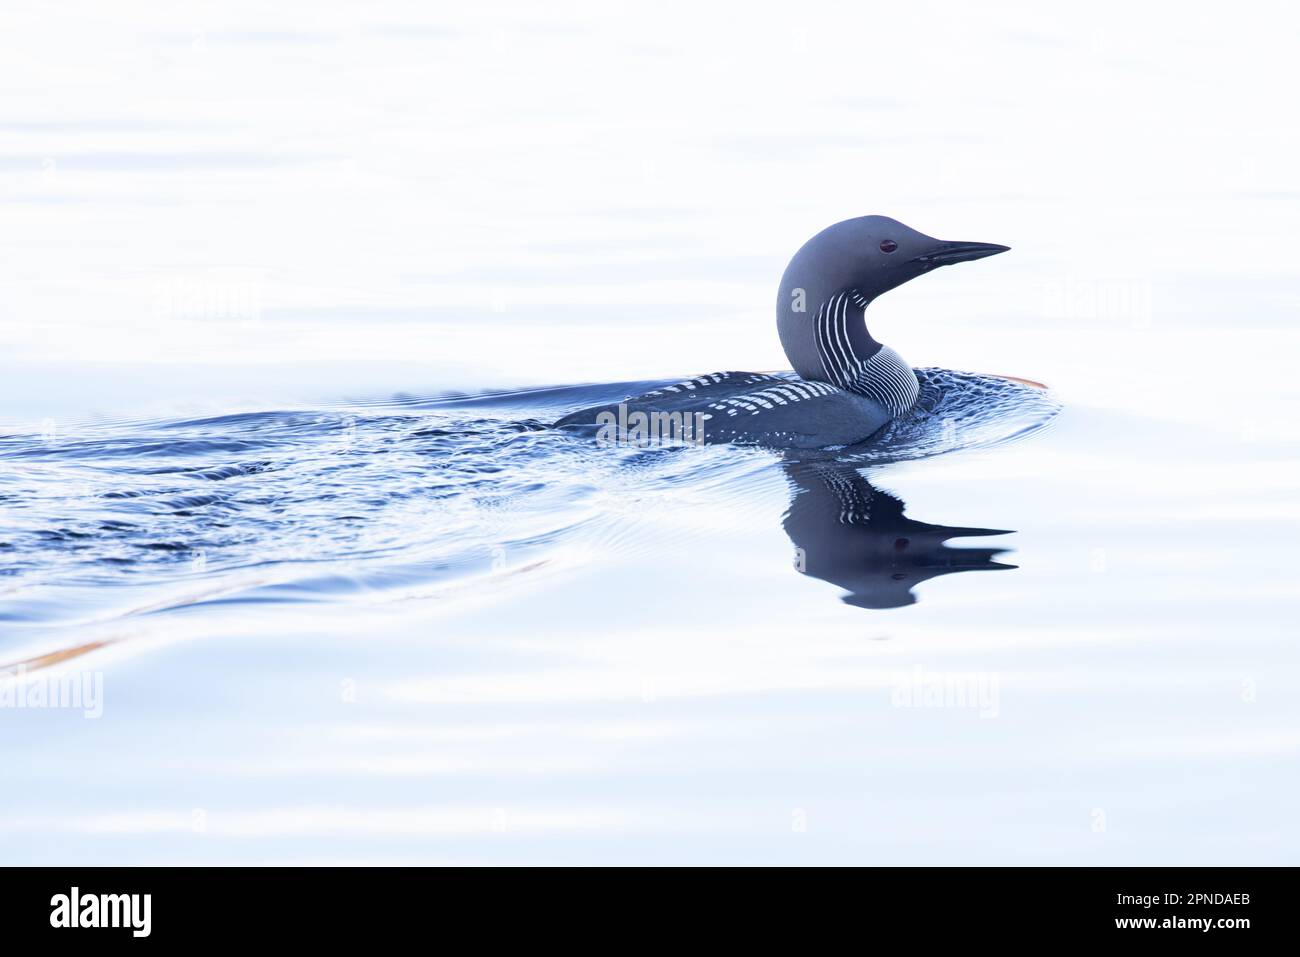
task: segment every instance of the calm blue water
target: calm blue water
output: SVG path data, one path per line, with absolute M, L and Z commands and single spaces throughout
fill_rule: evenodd
M 1168 16 L 1109 2 L 1044 15 L 1037 5 L 858 8 L 805 3 L 797 20 L 716 6 L 656 7 L 644 16 L 568 3 L 453 9 L 316 4 L 311 22 L 236 4 L 199 12 L 161 4 L 129 19 L 91 10 L 56 20 L 36 6 L 13 14 L 0 105 L 0 700 L 0 859 L 7 863 L 1295 863 L 1300 724 L 1294 543 L 1300 532 L 1295 237 L 1300 231 L 1295 124 L 1280 123 L 1297 80 L 1288 13 Z M 942 238 L 1007 243 L 1010 254 L 929 274 L 872 303 L 872 333 L 927 372 L 929 404 L 873 448 L 793 455 L 750 448 L 613 449 L 543 427 L 562 413 L 709 370 L 786 368 L 771 314 L 777 279 L 797 245 L 830 222 L 876 211 Z

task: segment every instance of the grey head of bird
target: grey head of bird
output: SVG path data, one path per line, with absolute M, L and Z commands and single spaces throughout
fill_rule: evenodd
M 996 244 L 937 240 L 886 216 L 870 215 L 838 222 L 813 236 L 795 254 L 782 276 L 777 305 L 778 330 L 784 351 L 795 371 L 803 378 L 827 382 L 847 390 L 877 397 L 897 415 L 916 398 L 911 383 L 902 389 L 892 384 L 910 376 L 910 368 L 892 351 L 872 338 L 866 327 L 865 309 L 876 297 L 938 267 L 978 259 L 1006 251 L 1009 247 Z

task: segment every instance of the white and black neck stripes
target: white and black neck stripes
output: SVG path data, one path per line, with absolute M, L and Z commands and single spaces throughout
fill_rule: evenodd
M 920 390 L 919 382 L 913 369 L 898 353 L 888 346 L 880 345 L 879 349 L 863 364 L 858 376 L 850 390 L 874 398 L 897 416 L 912 408 L 918 398 Z
M 813 319 L 816 349 L 828 380 L 843 389 L 874 398 L 897 416 L 912 407 L 919 393 L 919 385 L 911 368 L 896 352 L 872 339 L 867 331 L 863 313 L 870 301 L 855 288 L 836 293 L 823 303 Z

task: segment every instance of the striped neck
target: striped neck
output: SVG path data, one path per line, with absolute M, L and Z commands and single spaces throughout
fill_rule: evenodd
M 874 340 L 866 329 L 865 310 L 870 301 L 856 289 L 848 289 L 835 294 L 823 302 L 814 319 L 814 339 L 826 380 L 843 389 L 872 398 L 897 416 L 911 408 L 919 395 L 919 384 L 911 367 L 892 349 Z

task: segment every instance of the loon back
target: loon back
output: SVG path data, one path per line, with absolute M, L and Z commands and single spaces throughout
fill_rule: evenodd
M 601 420 L 632 423 L 636 413 L 698 416 L 698 426 L 692 428 L 694 439 L 705 444 L 754 444 L 785 449 L 811 449 L 861 443 L 892 419 L 890 411 L 874 400 L 815 380 L 802 381 L 782 375 L 730 371 L 708 374 L 662 386 L 618 403 L 577 410 L 556 421 L 555 427 L 590 430 L 599 435 Z

